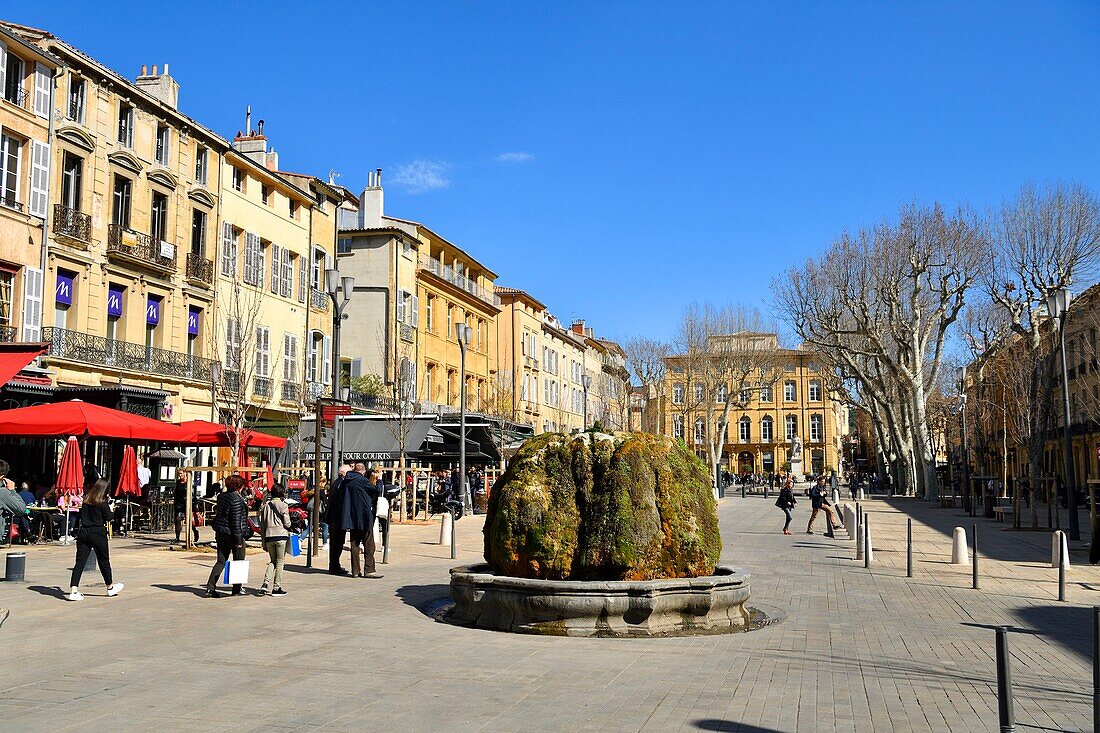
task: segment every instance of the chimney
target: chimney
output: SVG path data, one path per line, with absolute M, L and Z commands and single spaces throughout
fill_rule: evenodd
M 384 198 L 381 180 L 382 176 L 382 169 L 378 168 L 374 173 L 368 173 L 367 185 L 360 196 L 359 213 L 359 220 L 358 224 L 360 228 L 374 228 L 382 226 L 382 218 L 384 214 Z
M 254 132 L 251 126 L 251 108 L 249 104 L 246 108 L 246 117 L 245 134 L 238 132 L 232 143 L 234 149 L 238 152 L 270 170 L 278 170 L 278 154 L 273 150 L 268 150 L 266 137 L 264 133 L 265 120 L 259 120 L 258 127 Z
M 135 81 L 136 86 L 140 89 L 173 109 L 177 108 L 178 102 L 179 84 L 169 74 L 168 64 L 164 64 L 163 72 L 159 74 L 157 65 L 152 65 L 152 73 L 148 74 L 148 65 L 141 66 L 141 73 Z
M 586 336 L 585 321 L 582 319 L 574 319 L 571 325 L 571 331 L 575 334 L 582 336 Z

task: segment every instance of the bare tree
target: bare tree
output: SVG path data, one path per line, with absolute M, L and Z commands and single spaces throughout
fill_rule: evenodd
M 669 353 L 669 345 L 660 341 L 644 337 L 635 337 L 626 341 L 623 346 L 626 355 L 628 368 L 644 391 L 645 403 L 643 407 L 641 429 L 645 432 L 660 433 L 664 412 L 663 407 L 664 387 L 667 371 L 667 357 Z M 657 404 L 651 408 L 650 402 L 657 399 Z
M 411 349 L 407 344 L 400 347 L 398 363 L 394 383 L 394 399 L 390 408 L 384 411 L 387 427 L 399 448 L 398 484 L 400 488 L 399 505 L 399 519 L 404 522 L 406 511 L 405 491 L 407 462 L 406 449 L 406 441 L 418 410 L 418 405 L 416 401 L 415 366 L 411 356 Z M 424 498 L 425 519 L 427 519 L 429 498 L 426 489 Z M 415 494 L 413 504 L 415 515 Z

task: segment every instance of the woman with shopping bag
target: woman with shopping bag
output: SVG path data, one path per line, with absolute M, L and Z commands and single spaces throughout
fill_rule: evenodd
M 226 563 L 232 557 L 229 570 L 234 580 L 238 580 L 237 575 L 241 566 L 233 567 L 235 563 L 242 562 L 245 578 L 247 574 L 247 563 L 245 559 L 245 541 L 251 533 L 247 523 L 248 508 L 245 500 L 239 492 L 247 484 L 241 476 L 231 475 L 223 481 L 224 490 L 217 498 L 214 519 L 211 526 L 215 532 L 217 559 L 207 581 L 207 597 L 213 598 L 220 597 L 221 593 L 217 590 L 216 585 L 226 567 Z M 232 595 L 241 595 L 243 581 L 232 583 Z
M 259 523 L 261 538 L 265 549 L 268 553 L 269 560 L 260 590 L 258 595 L 282 596 L 288 594 L 281 587 L 283 568 L 290 538 L 291 520 L 288 507 L 284 500 L 287 492 L 282 484 L 275 484 L 271 490 L 269 499 L 261 506 Z

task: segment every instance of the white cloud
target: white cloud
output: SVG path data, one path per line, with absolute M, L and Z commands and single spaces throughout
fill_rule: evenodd
M 520 164 L 529 162 L 534 159 L 534 155 L 521 151 L 516 151 L 514 152 L 505 152 L 495 156 L 495 160 L 500 163 L 505 163 Z
M 450 168 L 448 163 L 440 161 L 416 160 L 409 163 L 396 166 L 396 171 L 393 178 L 395 184 L 404 188 L 410 193 L 417 194 L 449 187 L 451 182 L 447 175 Z

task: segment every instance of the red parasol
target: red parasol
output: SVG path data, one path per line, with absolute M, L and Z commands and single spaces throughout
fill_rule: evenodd
M 269 462 L 266 466 L 266 488 L 270 491 L 274 485 L 274 481 L 272 465 Z
M 121 465 L 118 485 L 115 491 L 115 496 L 124 496 L 126 495 L 141 496 L 141 489 L 137 472 L 137 465 L 136 452 L 131 445 L 125 446 Z
M 232 427 L 217 423 L 204 420 L 193 420 L 180 423 L 178 427 L 189 431 L 191 435 L 190 445 L 231 446 L 234 442 L 233 438 L 234 432 Z M 240 442 L 242 446 L 265 448 L 284 448 L 287 439 L 253 430 L 242 430 L 240 436 Z
M 69 436 L 62 457 L 55 486 L 58 495 L 79 495 L 83 493 L 84 487 L 84 478 L 82 462 L 79 445 L 75 436 Z
M 180 430 L 179 426 L 134 414 L 75 400 L 53 403 L 0 411 L 0 435 L 15 437 L 80 435 L 95 437 L 137 440 L 143 442 L 157 442 L 188 443 L 191 436 L 186 430 Z

